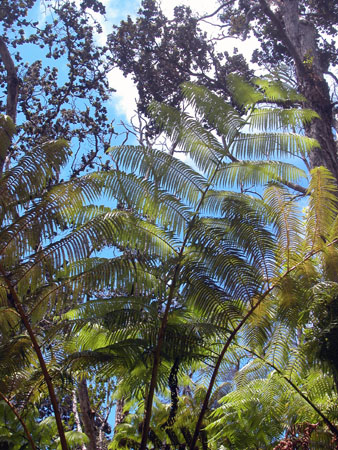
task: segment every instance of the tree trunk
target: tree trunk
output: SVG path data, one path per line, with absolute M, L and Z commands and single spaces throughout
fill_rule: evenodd
M 124 419 L 126 415 L 123 410 L 125 402 L 123 396 L 122 398 L 117 400 L 116 404 L 115 417 L 115 421 L 114 430 L 116 429 L 117 425 L 118 425 L 123 422 Z
M 319 57 L 316 39 L 317 33 L 313 24 L 300 20 L 298 5 L 298 0 L 284 0 L 282 11 L 286 34 L 293 43 L 298 51 L 301 64 L 295 60 L 298 86 L 300 91 L 306 99 L 305 107 L 310 108 L 319 114 L 320 119 L 315 119 L 306 129 L 306 134 L 310 137 L 317 139 L 321 148 L 314 149 L 309 156 L 310 164 L 311 168 L 320 166 L 324 166 L 331 171 L 338 181 L 338 168 L 337 151 L 332 130 L 334 126 L 333 107 L 330 98 L 329 88 L 324 76 L 324 69 Z
M 72 409 L 76 426 L 77 431 L 82 433 L 83 431 L 81 425 L 80 419 L 78 411 L 77 402 L 78 404 L 77 399 L 76 391 L 77 390 L 73 389 L 72 394 Z M 86 446 L 83 443 L 81 446 L 81 450 L 87 450 Z
M 320 60 L 316 39 L 317 33 L 312 23 L 301 20 L 298 0 L 284 0 L 279 2 L 281 15 L 283 24 L 279 19 L 275 13 L 271 10 L 266 0 L 259 0 L 263 10 L 277 29 L 281 40 L 288 50 L 295 63 L 298 88 L 300 92 L 306 99 L 304 106 L 313 110 L 318 113 L 321 119 L 315 119 L 311 124 L 306 127 L 306 135 L 317 140 L 320 144 L 320 148 L 313 149 L 309 156 L 310 167 L 326 166 L 336 178 L 338 185 L 338 165 L 337 150 L 332 130 L 334 125 L 333 106 L 330 100 L 330 95 L 328 85 L 324 77 L 325 68 Z
M 87 446 L 87 450 L 97 450 L 96 441 L 96 432 L 94 420 L 94 414 L 92 410 L 91 410 L 86 380 L 85 378 L 82 378 L 78 385 L 78 395 L 80 406 L 80 412 L 85 434 L 89 437 L 89 443 L 85 446 Z

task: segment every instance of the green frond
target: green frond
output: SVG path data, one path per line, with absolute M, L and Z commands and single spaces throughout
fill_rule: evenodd
M 186 152 L 201 172 L 209 176 L 215 168 L 218 160 L 226 154 L 223 147 L 210 131 L 209 131 L 197 120 L 192 117 L 188 114 L 177 110 L 167 105 L 154 103 L 151 108 L 151 112 L 161 128 L 171 140 L 177 144 L 181 151 Z
M 194 262 L 195 270 L 187 274 L 188 278 L 188 284 L 184 293 L 187 305 L 190 308 L 199 316 L 207 320 L 216 327 L 227 327 L 229 323 L 235 322 L 242 317 L 242 307 L 222 289 L 210 278 L 205 274 L 206 270 L 196 270 L 197 263 Z
M 294 108 L 290 109 L 274 108 L 257 108 L 250 114 L 249 127 L 249 131 L 265 131 L 269 130 L 273 131 L 290 130 L 291 127 L 297 130 L 302 129 L 306 125 L 310 123 L 313 119 L 318 118 L 318 114 L 312 110 L 308 109 L 298 109 Z
M 89 439 L 87 435 L 85 433 L 74 430 L 70 431 L 65 431 L 65 435 L 67 442 L 67 443 L 70 449 L 77 449 L 80 445 L 87 444 L 89 443 Z M 57 450 L 59 450 L 62 448 L 59 439 L 56 440 L 57 446 Z
M 216 280 L 224 290 L 226 295 L 234 299 L 249 299 L 259 288 L 261 284 L 261 276 L 260 271 L 256 270 L 248 263 L 244 252 L 239 251 L 230 244 L 221 242 L 216 238 L 212 239 L 199 232 L 200 233 L 194 233 L 194 237 L 200 241 L 198 247 L 192 247 L 189 252 L 189 257 L 195 264 L 203 262 L 207 268 L 207 273 L 210 278 Z M 193 272 L 190 276 L 193 281 Z
M 272 101 L 282 102 L 301 103 L 305 101 L 305 99 L 297 90 L 293 88 L 288 84 L 284 82 L 284 83 L 278 80 L 259 78 L 255 78 L 253 81 L 255 85 L 259 87 L 261 91 L 263 91 L 265 99 Z
M 26 153 L 17 163 L 14 167 L 5 172 L 0 179 L 0 192 L 1 206 L 5 207 L 7 202 L 24 202 L 37 193 L 41 194 L 43 189 L 47 187 L 48 183 L 53 176 L 60 171 L 63 165 L 67 162 L 69 154 L 68 145 L 67 141 L 62 140 L 48 142 L 44 144 L 39 148 L 35 148 L 31 151 Z
M 272 184 L 267 187 L 264 193 L 264 199 L 269 206 L 270 210 L 274 217 L 274 225 L 277 237 L 277 241 L 276 256 L 278 259 L 280 267 L 286 266 L 288 268 L 297 261 L 299 260 L 300 252 L 300 248 L 302 245 L 303 230 L 302 218 L 298 207 L 296 203 L 292 201 L 288 192 L 285 188 L 276 184 Z
M 292 133 L 284 133 L 264 132 L 252 134 L 252 133 L 239 132 L 238 134 L 232 143 L 230 149 L 231 153 L 238 159 L 248 159 L 253 160 L 257 159 L 284 158 L 289 158 L 294 156 L 307 154 L 311 151 L 319 146 L 318 142 L 315 139 Z
M 259 101 L 264 99 L 263 93 L 258 90 L 251 84 L 247 82 L 236 74 L 232 74 L 227 77 L 227 87 L 230 91 L 233 99 L 239 107 L 242 107 L 247 110 L 253 106 Z
M 161 151 L 137 146 L 126 146 L 124 147 L 115 147 L 110 150 L 113 159 L 118 162 L 120 168 L 134 173 L 138 176 L 147 178 L 157 183 L 159 188 L 166 190 L 176 196 L 192 203 L 196 202 L 206 185 L 206 181 L 204 177 L 199 174 L 186 164 L 174 157 Z
M 311 171 L 311 178 L 308 190 L 310 197 L 308 210 L 307 227 L 306 233 L 307 235 L 307 239 L 313 250 L 324 246 L 324 244 L 330 235 L 331 228 L 337 216 L 337 188 L 334 177 L 332 175 L 325 167 L 317 167 Z
M 16 261 L 17 257 L 24 258 L 31 253 L 33 249 L 41 244 L 52 241 L 62 228 L 70 226 L 74 215 L 87 203 L 98 199 L 102 191 L 102 178 L 93 174 L 58 185 L 54 186 L 51 190 L 45 193 L 41 199 L 36 199 L 25 212 L 4 226 L 0 231 L 0 253 L 6 255 L 6 263 L 9 264 Z
M 104 192 L 108 198 L 115 198 L 124 204 L 127 208 L 131 208 L 153 223 L 159 223 L 163 226 L 169 226 L 177 234 L 181 233 L 189 220 L 191 215 L 190 209 L 181 202 L 178 197 L 160 189 L 155 182 L 146 179 L 142 179 L 133 174 L 127 174 L 121 171 L 112 171 L 106 174 L 105 179 Z
M 279 161 L 237 161 L 239 162 L 225 163 L 221 165 L 215 177 L 215 185 L 230 187 L 257 186 L 265 184 L 271 181 L 277 181 L 275 180 L 298 182 L 302 178 L 306 178 L 306 173 L 301 169 L 294 165 Z
M 188 100 L 190 104 L 194 109 L 203 119 L 207 120 L 208 124 L 216 128 L 218 134 L 224 137 L 227 142 L 231 142 L 239 129 L 240 129 L 246 124 L 246 120 L 238 114 L 238 112 L 229 104 L 224 101 L 224 98 L 220 97 L 203 86 L 187 82 L 181 86 L 184 97 Z
M 62 267 L 64 261 L 67 260 L 71 263 L 85 258 L 95 249 L 100 248 L 102 242 L 106 242 L 112 244 L 116 243 L 134 251 L 146 252 L 151 255 L 161 257 L 174 255 L 176 251 L 177 242 L 170 238 L 167 232 L 148 222 L 134 217 L 128 213 L 123 211 L 116 210 L 109 213 L 101 214 L 95 217 L 55 243 L 46 246 L 43 250 L 36 252 L 32 265 L 28 266 L 26 273 L 35 265 L 49 258 L 53 258 L 53 262 L 56 267 Z

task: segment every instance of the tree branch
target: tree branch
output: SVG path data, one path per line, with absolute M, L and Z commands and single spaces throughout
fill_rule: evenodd
M 47 386 L 50 398 L 53 408 L 62 450 L 68 450 L 68 446 L 65 435 L 57 399 L 51 377 L 50 376 L 41 350 L 27 316 L 23 308 L 17 293 L 8 277 L 4 268 L 0 264 L 0 272 L 3 277 L 6 284 L 14 306 L 19 314 L 24 325 L 28 333 L 34 349 L 38 358 L 41 369 Z
M 332 72 L 330 71 L 328 71 L 324 73 L 329 75 L 334 79 L 336 84 L 338 85 L 338 79 L 336 75 Z
M 275 14 L 270 8 L 266 1 L 267 0 L 259 0 L 262 10 L 276 28 L 279 33 L 279 36 L 283 43 L 287 48 L 295 62 L 299 71 L 304 72 L 304 66 L 296 48 L 289 38 L 282 24 Z
M 9 52 L 6 44 L 4 40 L 0 36 L 0 56 L 4 64 L 7 74 L 7 95 L 6 114 L 11 117 L 14 123 L 16 123 L 17 107 L 18 96 L 19 82 L 16 69 L 12 58 Z
M 20 422 L 23 428 L 27 438 L 33 450 L 37 450 L 32 437 L 24 421 L 14 406 L 7 397 L 5 397 L 0 391 L 0 396 L 11 409 L 17 418 Z
M 300 185 L 286 180 L 277 180 L 279 181 L 284 185 L 305 195 L 307 194 L 307 189 Z
M 255 303 L 231 333 L 222 350 L 217 361 L 209 383 L 208 389 L 204 399 L 202 407 L 189 448 L 191 450 L 195 450 L 196 443 L 201 430 L 203 420 L 207 410 L 212 392 L 221 363 L 228 349 L 238 333 L 267 296 L 276 288 L 283 279 L 312 257 L 322 251 L 322 249 L 314 250 L 310 252 L 299 262 L 284 272 L 277 281 L 262 293 L 259 300 Z M 334 425 L 330 423 L 326 423 L 332 433 L 338 438 L 338 430 Z M 338 242 L 338 239 L 335 239 L 325 246 L 330 247 L 334 245 Z
M 212 13 L 201 17 L 200 18 L 199 17 L 197 21 L 201 21 L 214 16 L 222 9 L 227 6 L 233 4 L 233 0 L 230 0 L 230 1 L 223 3 Z

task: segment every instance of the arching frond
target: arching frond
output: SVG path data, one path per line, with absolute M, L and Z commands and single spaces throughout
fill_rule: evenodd
M 272 158 L 285 158 L 308 154 L 310 151 L 319 146 L 318 142 L 314 139 L 296 134 L 290 133 L 282 133 L 264 132 L 252 134 L 252 133 L 239 132 L 238 135 L 231 145 L 230 150 L 237 159 L 248 159 L 252 160 L 259 159 L 263 159 L 268 160 Z
M 294 88 L 288 83 L 273 79 L 265 78 L 256 78 L 252 81 L 264 92 L 264 97 L 268 100 L 280 102 L 281 101 L 290 101 L 291 103 L 298 102 L 304 102 L 304 97 Z
M 149 148 L 127 146 L 125 147 L 116 147 L 109 150 L 114 160 L 117 161 L 120 168 L 130 171 L 141 177 L 149 178 L 159 184 L 159 188 L 165 189 L 178 197 L 193 203 L 198 199 L 200 192 L 202 192 L 206 184 L 206 180 L 189 166 L 171 155 Z
M 326 240 L 330 235 L 330 231 L 337 214 L 337 208 L 336 204 L 337 200 L 337 188 L 333 177 L 325 167 L 319 167 L 312 170 L 311 173 L 312 177 L 310 182 L 308 191 L 310 196 L 307 225 L 307 239 L 312 248 L 312 249 L 322 247 Z
M 22 203 L 28 200 L 29 196 L 33 196 L 37 193 L 41 194 L 42 189 L 47 187 L 48 183 L 53 176 L 60 171 L 63 165 L 67 162 L 69 154 L 68 145 L 67 141 L 63 140 L 59 140 L 46 143 L 39 148 L 35 148 L 31 152 L 27 152 L 18 162 L 15 166 L 4 173 L 0 181 L 0 197 L 3 208 L 5 202 L 17 201 Z
M 271 181 L 287 181 L 298 182 L 302 178 L 306 178 L 306 173 L 301 169 L 294 165 L 278 161 L 239 161 L 221 165 L 220 168 L 215 177 L 215 184 L 217 183 L 220 187 L 225 186 L 229 188 L 234 186 L 239 187 L 244 187 L 249 186 L 251 187 L 263 185 Z
M 187 98 L 190 104 L 203 119 L 207 121 L 209 125 L 216 128 L 218 134 L 222 136 L 226 142 L 231 142 L 239 129 L 240 129 L 246 124 L 246 120 L 229 104 L 225 102 L 223 98 L 219 96 L 202 86 L 192 83 L 184 83 L 182 86 L 183 95 Z
M 232 74 L 227 77 L 227 88 L 231 91 L 232 97 L 239 107 L 242 107 L 246 110 L 250 109 L 253 106 L 259 101 L 262 101 L 264 98 L 264 94 L 258 90 L 251 84 L 247 82 L 237 75 L 236 74 Z
M 293 109 L 271 108 L 257 108 L 250 114 L 249 127 L 250 131 L 268 131 L 266 130 L 276 131 L 289 130 L 293 128 L 300 131 L 306 125 L 310 123 L 314 119 L 319 117 L 313 110 L 305 109 L 299 109 L 291 108 Z
M 152 104 L 151 111 L 161 127 L 172 141 L 176 143 L 180 149 L 188 154 L 200 171 L 208 176 L 212 173 L 216 166 L 217 162 L 225 153 L 223 147 L 213 135 L 210 131 L 203 127 L 201 123 L 186 113 L 182 112 L 163 104 Z
M 296 203 L 292 201 L 288 192 L 285 188 L 276 184 L 272 184 L 265 189 L 264 198 L 265 200 L 270 207 L 271 211 L 274 215 L 274 223 L 277 233 L 277 239 L 278 245 L 276 249 L 276 255 L 279 261 L 280 267 L 286 266 L 288 268 L 297 261 L 299 260 L 299 251 L 302 244 L 302 240 L 303 236 L 302 231 L 302 223 L 299 209 Z

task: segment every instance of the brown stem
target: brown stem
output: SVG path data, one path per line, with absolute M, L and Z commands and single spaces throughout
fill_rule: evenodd
M 273 364 L 263 358 L 251 350 L 241 346 L 238 346 L 241 348 L 255 356 L 277 372 L 300 396 L 306 401 L 323 420 L 333 434 L 338 437 L 338 430 L 336 426 L 329 420 L 305 394 L 287 377 Z
M 205 197 L 211 186 L 221 163 L 223 159 L 223 157 L 218 161 L 215 169 L 208 181 L 206 188 L 202 193 L 201 198 L 196 208 L 194 216 L 188 225 L 187 230 L 178 255 L 178 259 L 179 263 L 176 265 L 168 296 L 168 299 L 162 320 L 156 348 L 154 354 L 154 361 L 153 363 L 151 380 L 148 393 L 145 407 L 144 420 L 142 430 L 142 436 L 139 450 L 146 450 L 146 447 L 149 433 L 152 408 L 154 394 L 157 381 L 157 376 L 160 363 L 160 355 L 166 330 L 170 308 L 176 289 L 176 285 L 181 268 L 181 260 L 191 232 L 195 223 L 197 215 L 204 201 Z
M 270 8 L 266 0 L 259 0 L 259 2 L 263 11 L 266 15 L 271 21 L 274 26 L 275 26 L 284 45 L 286 46 L 295 62 L 299 71 L 304 71 L 303 63 L 295 46 L 291 41 L 288 36 L 284 29 L 282 24 L 275 14 Z
M 163 343 L 167 325 L 170 308 L 173 299 L 176 286 L 177 279 L 180 271 L 180 265 L 178 264 L 175 269 L 174 275 L 169 293 L 167 302 L 164 314 L 162 319 L 160 331 L 159 330 L 157 345 L 154 354 L 154 359 L 153 363 L 151 380 L 145 406 L 144 419 L 142 429 L 142 436 L 140 445 L 139 450 L 146 450 L 147 442 L 149 433 L 152 408 L 153 400 L 157 379 L 158 370 L 160 365 L 160 355 Z
M 18 92 L 19 81 L 14 63 L 12 58 L 9 52 L 6 44 L 4 40 L 0 37 L 0 56 L 4 64 L 7 74 L 7 97 L 6 114 L 11 117 L 14 123 L 16 123 Z
M 68 450 L 68 447 L 65 435 L 60 413 L 58 405 L 58 401 L 55 392 L 54 387 L 45 362 L 39 345 L 36 338 L 28 319 L 22 306 L 16 291 L 9 280 L 3 267 L 0 264 L 0 271 L 8 288 L 15 308 L 19 314 L 21 318 L 22 322 L 26 328 L 39 361 L 40 366 L 47 386 L 50 398 L 53 408 L 56 422 L 62 450 Z
M 231 333 L 222 350 L 217 360 L 208 388 L 201 410 L 195 429 L 194 434 L 189 449 L 191 450 L 195 450 L 195 446 L 200 433 L 202 422 L 208 407 L 209 402 L 216 379 L 218 372 L 220 366 L 226 352 L 239 331 L 266 297 L 277 287 L 284 278 L 313 256 L 319 253 L 322 249 L 310 251 L 308 255 L 299 262 L 284 272 L 277 282 L 272 285 L 264 292 L 262 294 L 260 298 L 256 303 L 247 313 L 237 326 Z M 338 242 L 338 239 L 335 239 L 326 246 L 330 247 Z M 336 434 L 334 430 L 334 434 Z
M 20 422 L 23 428 L 27 438 L 33 450 L 37 450 L 32 437 L 24 421 L 12 403 L 0 392 L 0 396 L 7 404 L 11 409 L 17 418 Z
M 89 440 L 87 447 L 88 450 L 97 450 L 96 439 L 95 425 L 94 420 L 94 415 L 90 403 L 88 390 L 86 380 L 86 378 L 82 378 L 78 384 L 78 395 L 80 406 L 80 412 L 83 424 L 85 434 L 88 436 Z

